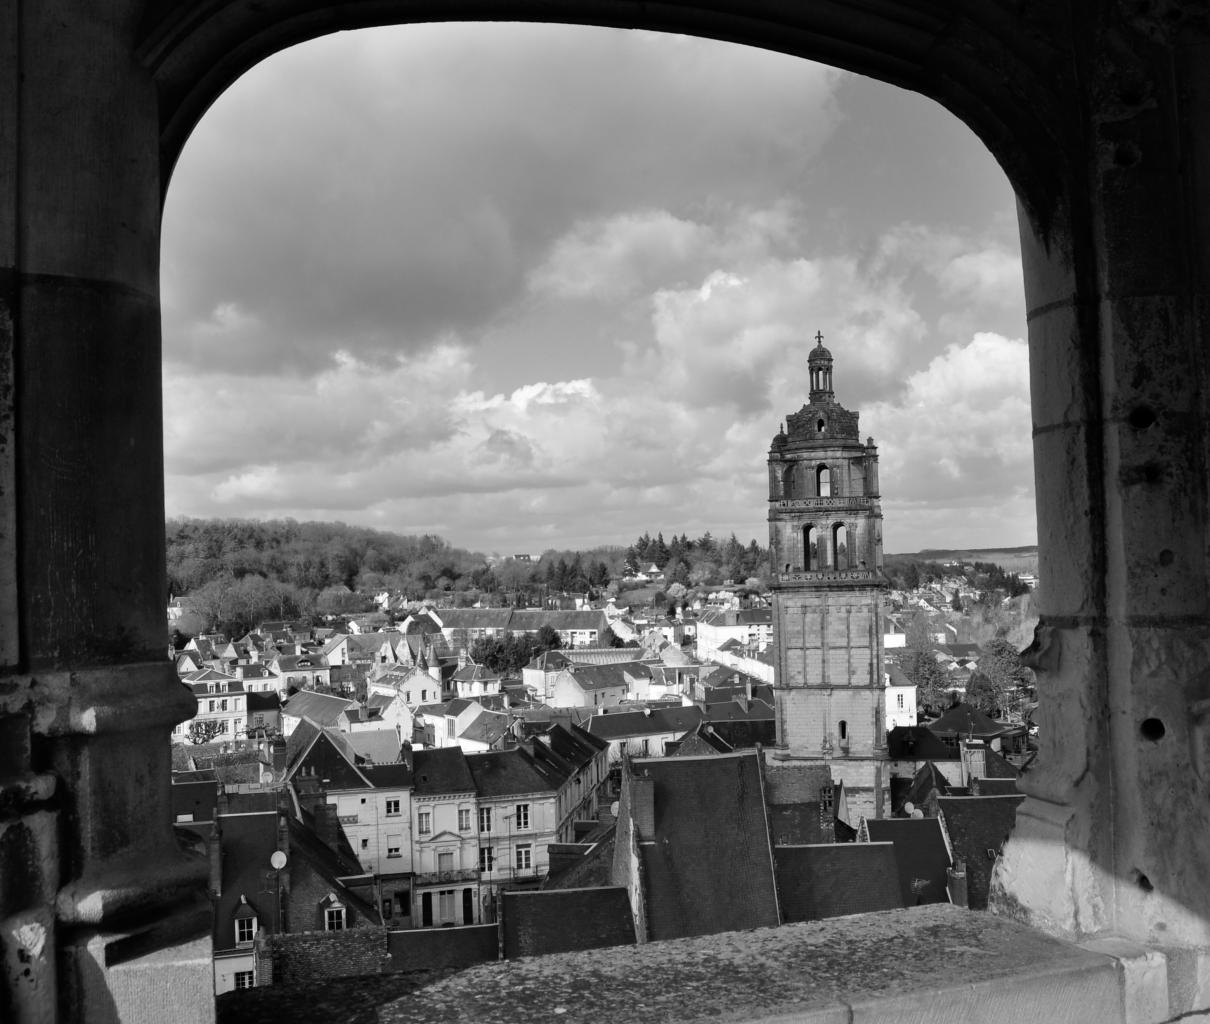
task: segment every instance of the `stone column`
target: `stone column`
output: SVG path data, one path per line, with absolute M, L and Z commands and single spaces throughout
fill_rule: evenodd
M 0 10 L 0 961 L 0 1019 L 27 1022 L 213 1019 L 205 866 L 178 853 L 169 814 L 169 732 L 195 709 L 191 694 L 176 679 L 166 648 L 158 270 L 159 194 L 157 103 L 151 79 L 133 60 L 135 30 L 143 5 L 133 0 L 83 5 L 65 0 L 41 0 Z
M 1036 767 L 1022 779 L 1027 798 L 997 871 L 994 907 L 1073 939 L 1110 932 L 1153 947 L 1170 947 L 1169 968 L 1187 1007 L 1210 1005 L 1201 959 L 1210 942 L 1210 890 L 1204 849 L 1210 829 L 1210 625 L 1207 595 L 1207 315 L 1210 170 L 1210 42 L 1204 29 L 1146 13 L 1090 26 L 1081 61 L 1089 84 L 1090 124 L 1056 160 L 1071 166 L 1071 187 L 1047 226 L 1021 218 L 1029 328 L 1043 612 L 1030 657 L 1039 680 L 1041 748 Z

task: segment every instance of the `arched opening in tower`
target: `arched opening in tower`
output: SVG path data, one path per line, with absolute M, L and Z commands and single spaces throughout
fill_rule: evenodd
M 820 497 L 828 497 L 832 495 L 831 472 L 829 467 L 825 465 L 820 465 L 816 471 L 816 495 Z
M 837 570 L 849 569 L 847 527 L 842 523 L 833 525 L 832 536 L 833 564 Z

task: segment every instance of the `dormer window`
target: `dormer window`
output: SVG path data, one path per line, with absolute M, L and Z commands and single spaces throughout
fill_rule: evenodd
M 321 901 L 321 909 L 323 916 L 324 931 L 340 931 L 346 929 L 346 910 L 343 904 L 335 894 L 330 892 L 326 898 Z
M 247 903 L 246 896 L 242 895 L 234 916 L 235 941 L 237 945 L 249 945 L 254 941 L 257 930 L 257 918 L 255 910 Z

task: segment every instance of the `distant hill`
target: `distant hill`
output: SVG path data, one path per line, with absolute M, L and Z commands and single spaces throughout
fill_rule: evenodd
M 913 553 L 885 554 L 887 563 L 922 562 L 980 562 L 997 564 L 1008 573 L 1037 573 L 1038 563 L 1038 545 L 981 549 L 926 549 Z

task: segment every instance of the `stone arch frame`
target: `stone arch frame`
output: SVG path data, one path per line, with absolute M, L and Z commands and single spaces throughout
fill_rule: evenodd
M 795 483 L 798 474 L 796 468 L 798 464 L 792 461 L 786 464 L 782 471 L 781 477 L 782 489 L 782 497 L 786 499 L 796 498 Z
M 827 462 L 822 462 L 816 466 L 814 473 L 814 488 L 815 496 L 819 497 L 834 496 L 836 492 L 834 485 L 835 475 Z M 825 495 L 825 486 L 827 491 Z
M 1210 193 L 1210 29 L 1194 0 L 1154 7 L 1103 0 L 1006 5 L 996 0 L 918 0 L 762 6 L 742 0 L 648 4 L 633 0 L 485 0 L 469 6 L 448 0 L 208 0 L 121 0 L 86 15 L 54 2 L 14 6 L 0 14 L 0 96 L 11 116 L 0 125 L 0 591 L 0 730 L 18 776 L 38 780 L 11 804 L 36 857 L 0 863 L 50 932 L 35 970 L 52 991 L 57 950 L 63 1018 L 84 1019 L 82 941 L 124 921 L 180 922 L 204 906 L 202 874 L 175 855 L 165 804 L 166 757 L 155 744 L 191 710 L 162 654 L 162 441 L 159 408 L 158 240 L 160 205 L 181 146 L 206 107 L 247 68 L 279 49 L 328 32 L 410 20 L 550 20 L 681 32 L 778 50 L 868 75 L 938 100 L 970 127 L 998 159 L 1018 194 L 1030 344 L 1043 615 L 1029 656 L 1042 684 L 1042 747 L 1014 833 L 995 869 L 999 907 L 1060 936 L 1116 930 L 1141 942 L 1210 949 L 1210 887 L 1202 877 L 1200 846 L 1210 826 L 1207 613 L 1207 380 L 1210 220 L 1198 198 Z M 133 883 L 125 866 L 134 857 L 161 865 Z
M 842 571 L 851 568 L 850 542 L 849 531 L 846 523 L 842 521 L 837 521 L 830 526 L 829 533 L 829 542 L 832 554 L 832 566 L 835 570 Z M 844 565 L 841 564 L 841 544 L 842 532 L 845 550 L 844 557 Z
M 803 571 L 817 571 L 824 568 L 825 557 L 822 549 L 818 546 L 821 539 L 821 532 L 815 524 L 809 523 L 802 528 L 803 558 Z

